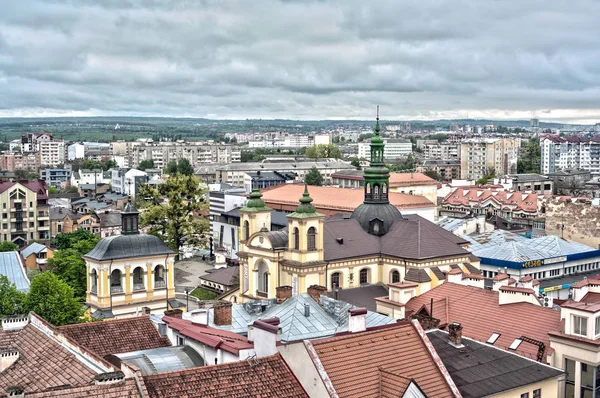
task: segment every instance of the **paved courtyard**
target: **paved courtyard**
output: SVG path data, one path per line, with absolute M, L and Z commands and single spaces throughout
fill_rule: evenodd
M 200 258 L 192 258 L 175 262 L 175 287 L 177 299 L 183 303 L 186 303 L 185 290 L 187 286 L 191 292 L 195 287 L 199 286 L 199 276 L 206 274 L 206 271 L 214 268 L 212 264 L 205 262 Z M 193 310 L 199 308 L 194 298 L 190 296 L 188 310 Z

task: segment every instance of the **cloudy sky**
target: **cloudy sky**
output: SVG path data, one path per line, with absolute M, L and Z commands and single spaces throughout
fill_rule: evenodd
M 546 121 L 570 121 L 594 123 L 600 120 L 600 1 L 526 0 L 517 1 L 495 0 L 263 0 L 142 0 L 66 1 L 0 0 L 0 116 L 120 115 L 187 116 L 217 118 L 371 119 L 378 103 L 384 119 L 492 118 L 497 119 L 528 119 L 535 115 Z

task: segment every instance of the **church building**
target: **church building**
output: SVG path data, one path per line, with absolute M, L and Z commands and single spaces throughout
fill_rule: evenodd
M 470 243 L 417 215 L 404 216 L 388 201 L 389 183 L 389 172 L 384 163 L 384 142 L 380 134 L 379 118 L 377 118 L 375 133 L 371 141 L 370 166 L 364 172 L 364 202 L 350 215 L 338 214 L 327 218 L 315 210 L 307 186 L 295 212 L 287 216 L 288 228 L 277 231 L 269 231 L 271 210 L 266 206 L 258 189 L 253 190 L 245 207 L 240 209 L 242 233 L 240 241 L 240 287 L 237 299 L 241 302 L 267 298 L 276 298 L 276 288 L 280 286 L 291 286 L 293 295 L 306 292 L 311 285 L 325 286 L 329 292 L 336 288 L 345 289 L 378 283 L 388 284 L 408 282 L 417 284 L 416 294 L 420 294 L 444 282 L 447 273 L 458 268 L 464 275 L 479 274 L 479 260 L 464 248 Z
M 145 313 L 160 313 L 175 307 L 180 308 L 180 303 L 175 299 L 174 264 L 175 253 L 170 249 L 156 236 L 140 233 L 138 227 L 139 213 L 130 200 L 121 212 L 122 226 L 121 234 L 107 237 L 100 240 L 94 248 L 84 256 L 87 268 L 87 282 L 86 303 L 91 307 L 91 316 L 98 319 L 127 317 Z

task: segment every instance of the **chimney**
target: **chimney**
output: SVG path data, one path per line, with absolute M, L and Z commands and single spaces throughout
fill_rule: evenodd
M 349 320 L 348 324 L 349 332 L 354 333 L 361 332 L 366 330 L 366 318 L 367 312 L 366 308 L 354 308 L 348 310 Z
M 194 325 L 198 325 L 207 326 L 208 324 L 208 311 L 204 309 L 198 309 L 191 312 L 191 321 Z M 215 322 L 216 320 L 216 313 L 215 315 Z
M 214 316 L 213 320 L 215 325 L 219 326 L 232 325 L 232 303 L 227 301 L 219 301 L 213 306 Z
M 462 343 L 462 330 L 463 328 L 461 324 L 455 322 L 448 325 L 448 328 L 449 344 L 457 348 L 461 348 L 465 346 Z
M 149 307 L 142 307 L 142 313 L 145 315 L 150 315 L 151 313 L 151 308 Z
M 463 271 L 459 268 L 454 268 L 456 269 L 451 269 L 446 275 L 446 282 L 460 284 L 462 283 Z
M 305 317 L 309 317 L 310 315 L 310 305 L 306 303 L 304 305 L 304 315 Z
M 292 287 L 290 286 L 278 286 L 280 287 L 276 287 L 276 295 L 277 303 L 279 304 L 292 297 Z
M 307 293 L 318 303 L 320 303 L 320 296 L 323 295 L 327 295 L 327 288 L 323 286 L 317 285 L 312 285 L 307 289 Z
M 171 309 L 173 310 L 168 310 L 164 311 L 165 316 L 174 317 L 172 318 L 182 319 L 182 317 L 183 311 L 179 309 Z
M 248 326 L 248 341 L 253 343 L 255 352 L 257 358 L 273 355 L 277 353 L 277 343 L 280 339 L 281 335 L 281 330 L 279 326 L 280 319 L 276 317 L 272 318 L 254 321 L 254 323 Z
M 94 385 L 101 385 L 114 384 L 122 382 L 125 380 L 125 374 L 121 371 L 117 371 L 113 372 L 110 372 L 98 374 L 94 376 Z
M 25 392 L 23 387 L 19 386 L 9 386 L 5 389 L 6 393 L 6 396 L 10 398 L 24 398 L 25 396 Z
M 15 348 L 2 348 L 0 351 L 0 373 L 15 363 L 19 358 L 19 351 Z
M 16 316 L 12 316 L 2 319 L 2 328 L 4 331 L 17 330 L 21 330 L 29 323 L 29 319 L 28 315 L 20 315 Z

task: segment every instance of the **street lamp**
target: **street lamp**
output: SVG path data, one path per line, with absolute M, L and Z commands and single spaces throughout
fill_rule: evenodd
M 186 298 L 186 309 L 189 313 L 189 287 L 187 287 L 185 288 Z

